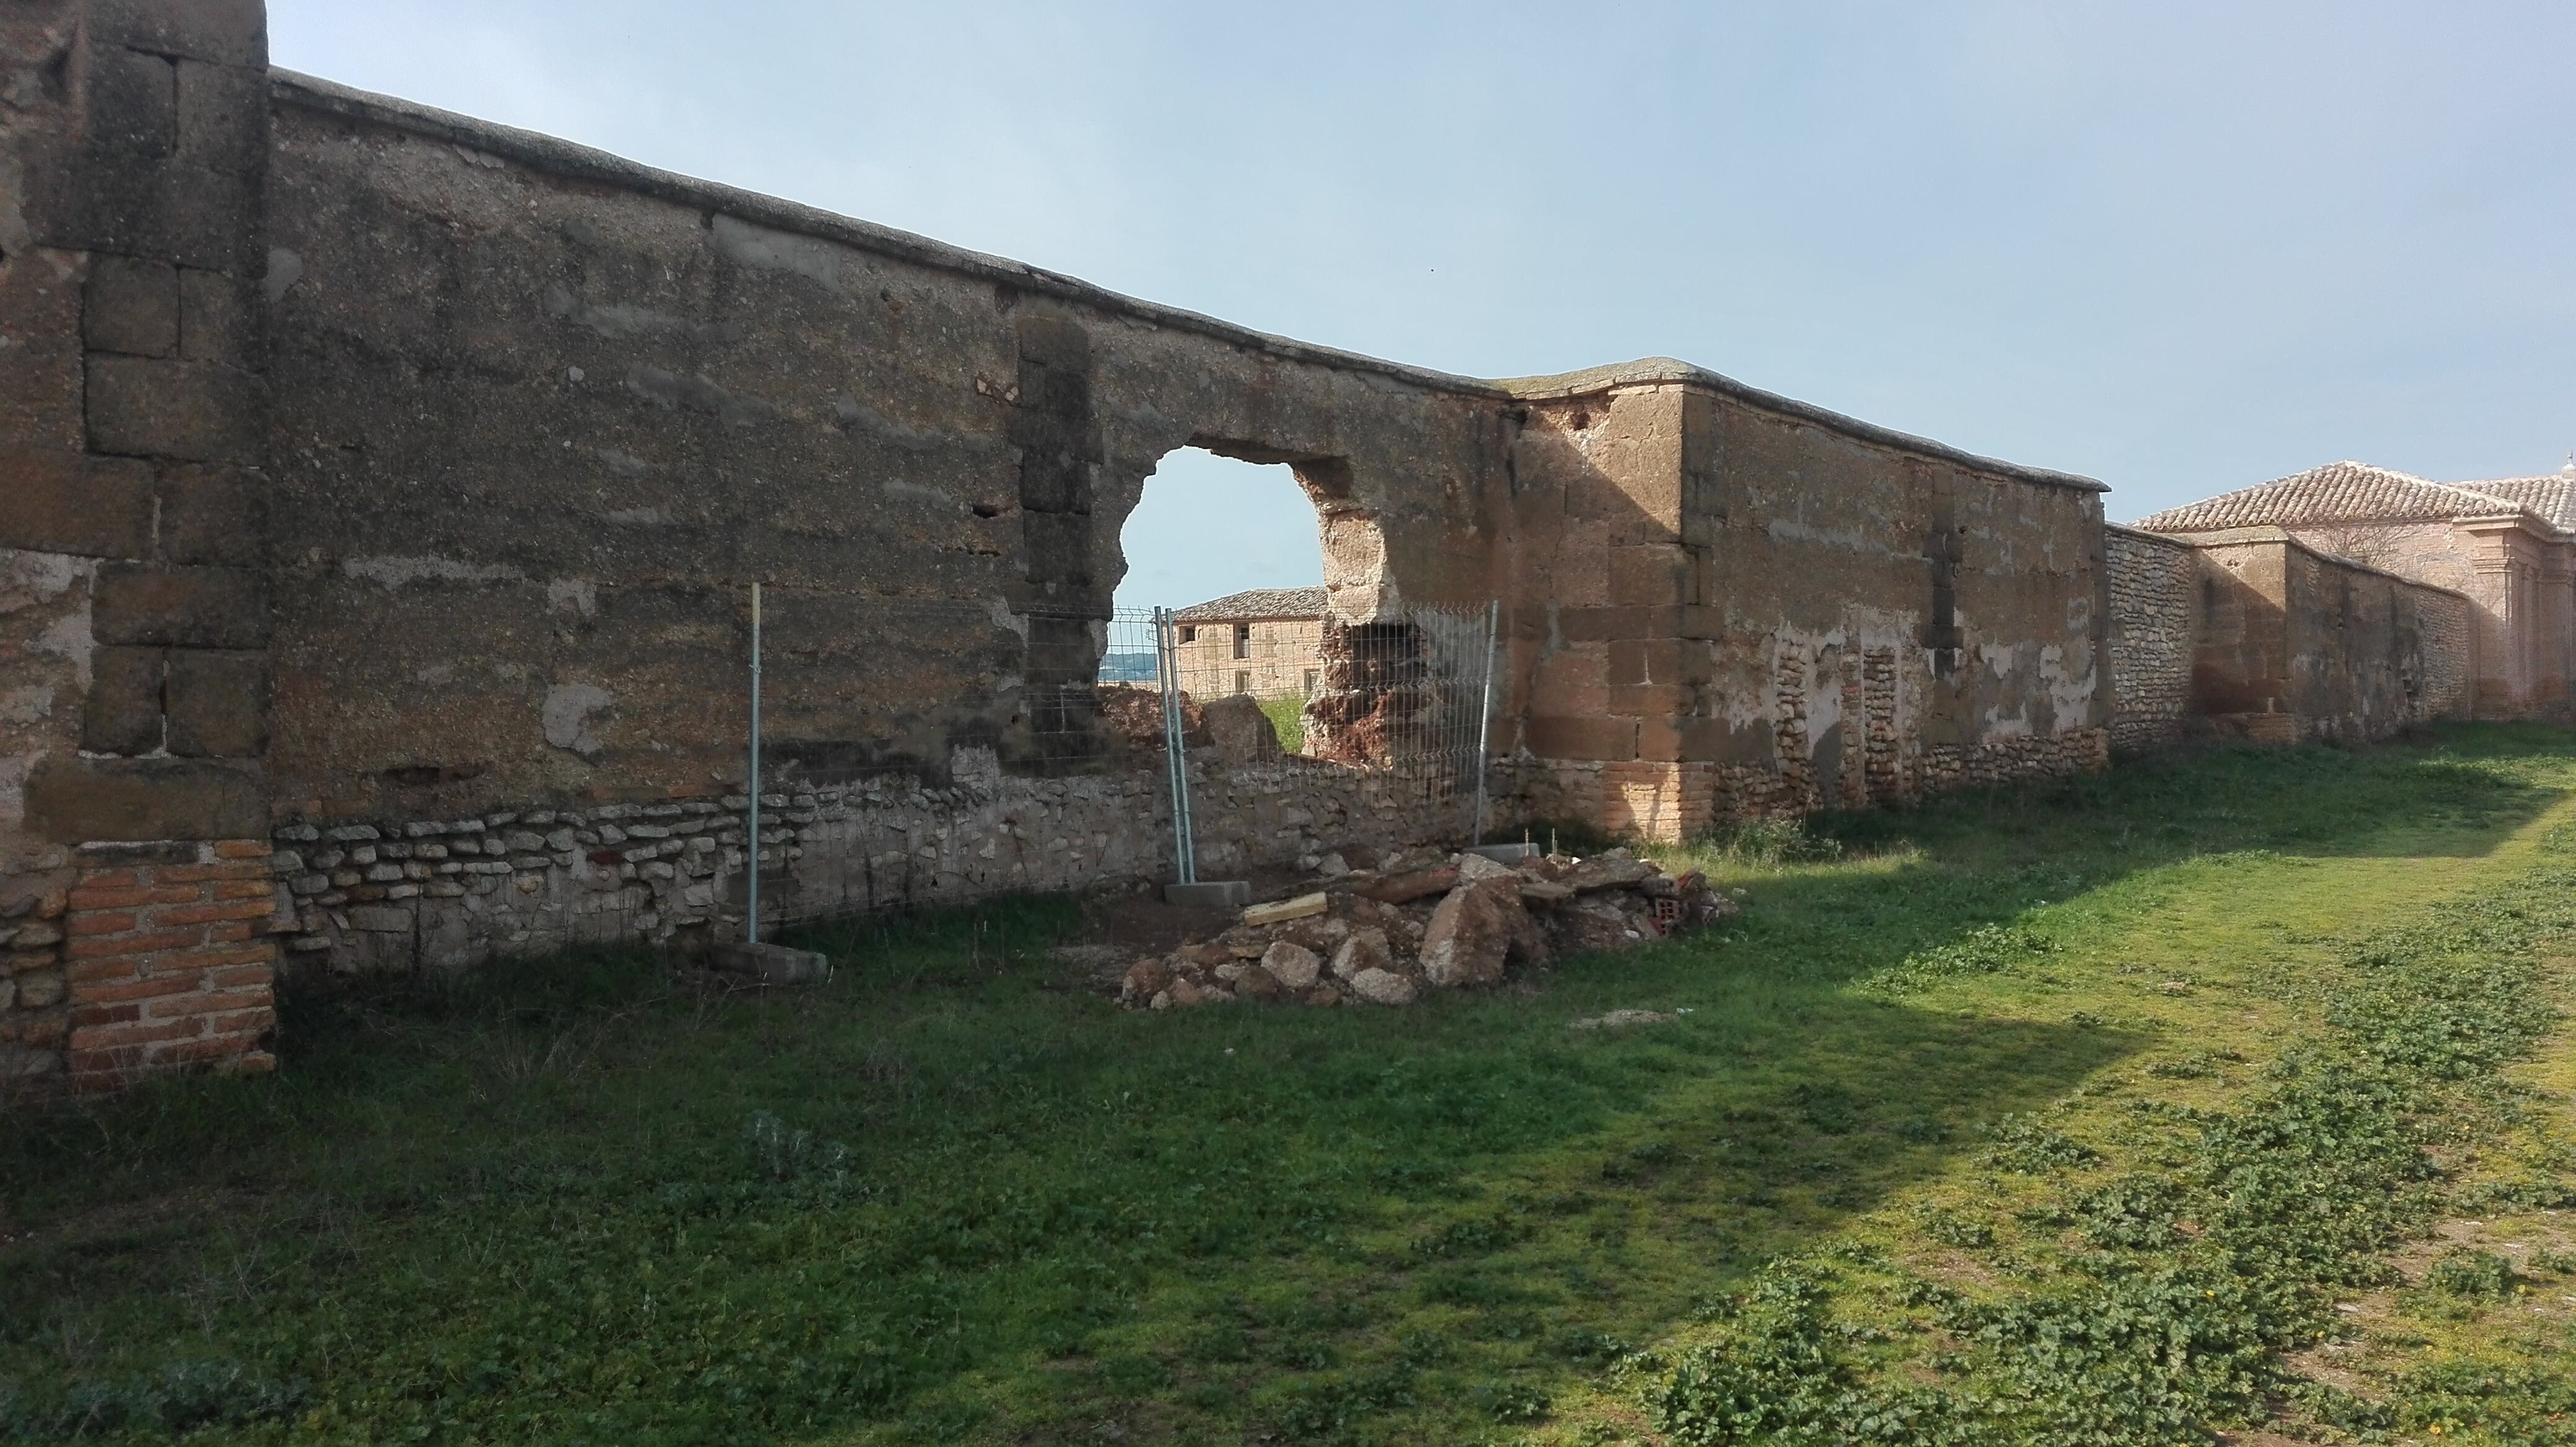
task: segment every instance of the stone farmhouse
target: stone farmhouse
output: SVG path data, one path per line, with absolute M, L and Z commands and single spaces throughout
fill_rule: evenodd
M 2236 547 L 2268 533 L 2309 549 L 2466 597 L 2470 604 L 2466 667 L 2472 712 L 2479 718 L 2569 717 L 2569 680 L 2576 675 L 2576 460 L 2552 475 L 2446 484 L 2345 460 L 2140 519 L 2137 528 L 2211 547 Z
M 1181 655 L 1176 664 L 1184 686 L 1201 695 L 1248 694 L 1257 697 L 1312 697 L 1321 683 L 1326 592 L 1323 588 L 1251 589 L 1181 609 L 1173 615 Z
M 1197 861 L 1211 878 L 1363 842 L 1455 841 L 1479 797 L 1493 825 L 1553 818 L 1668 840 L 1730 820 L 2072 773 L 2198 733 L 2369 738 L 2468 707 L 2470 602 L 2507 622 L 2475 654 L 2481 708 L 2526 708 L 2564 688 L 2565 605 L 2563 535 L 2540 494 L 2412 520 L 2460 535 L 2470 571 L 2440 587 L 2346 560 L 2281 523 L 2179 535 L 2106 527 L 2101 482 L 1959 451 L 1661 358 L 1535 379 L 1466 378 L 1267 335 L 1045 270 L 270 67 L 260 0 L 16 0 L 0 9 L 0 997 L 0 1076 L 86 1090 L 181 1066 L 266 1067 L 278 972 L 442 969 L 606 937 L 678 944 L 741 931 L 752 878 L 769 919 L 798 897 L 878 907 L 1168 879 L 1176 830 L 1156 728 L 1120 729 L 1100 696 L 1125 521 L 1160 459 L 1182 446 L 1291 467 L 1317 511 L 1326 598 L 1314 627 L 1336 743 L 1331 757 L 1190 760 Z M 1431 621 L 1492 612 L 1499 660 L 1469 779 L 1410 775 L 1374 754 L 1458 640 Z M 747 779 L 749 590 L 765 584 L 764 774 Z M 1286 615 L 1195 620 L 1223 650 Z

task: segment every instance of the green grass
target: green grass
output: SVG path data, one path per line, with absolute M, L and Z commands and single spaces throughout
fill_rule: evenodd
M 1560 965 L 1536 992 L 1440 997 L 1407 1011 L 1230 1009 L 1122 1015 L 1043 956 L 1080 918 L 1070 903 L 1035 899 L 838 935 L 833 985 L 780 998 L 715 1000 L 672 991 L 654 961 L 605 954 L 521 964 L 484 980 L 291 997 L 276 1079 L 165 1082 L 116 1101 L 12 1118 L 0 1142 L 0 1424 L 26 1434 L 221 1441 L 2160 1442 L 2261 1422 L 2295 1440 L 2575 1441 L 2576 1048 L 2558 1015 L 2576 912 L 2576 745 L 2564 730 L 2487 727 L 2408 749 L 2207 753 L 2127 766 L 2111 776 L 1727 837 L 1688 852 L 1747 906 L 1719 933 Z M 1575 1032 L 1570 1022 L 1622 1006 L 1684 1013 L 1671 1025 Z
M 1259 705 L 1272 724 L 1284 751 L 1292 755 L 1303 753 L 1305 737 L 1304 710 L 1306 699 L 1301 695 L 1284 695 L 1257 699 Z

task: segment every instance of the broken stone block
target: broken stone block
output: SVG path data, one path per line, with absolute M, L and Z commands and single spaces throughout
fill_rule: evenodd
M 1218 757 L 1229 766 L 1244 766 L 1276 761 L 1284 752 L 1275 729 L 1257 702 L 1247 695 L 1234 695 L 1205 704 L 1206 726 Z
M 1348 983 L 1355 996 L 1373 1003 L 1388 1006 L 1400 1006 L 1412 1003 L 1417 993 L 1414 983 L 1406 976 L 1382 969 L 1369 969 L 1358 972 Z
M 1393 963 L 1393 954 L 1386 932 L 1382 929 L 1372 926 L 1354 930 L 1332 956 L 1330 971 L 1335 978 L 1348 981 L 1367 969 L 1389 970 Z
M 1443 899 L 1426 929 L 1420 954 L 1425 976 L 1433 985 L 1452 988 L 1489 984 L 1501 979 L 1511 946 L 1528 919 L 1519 902 L 1517 880 L 1507 877 L 1462 884 Z
M 1121 1000 L 1132 1005 L 1146 1002 L 1169 987 L 1174 977 L 1170 968 L 1158 959 L 1145 959 L 1132 964 L 1126 971 L 1122 981 Z
M 1311 988 L 1319 978 L 1324 964 L 1316 952 L 1299 944 L 1283 939 L 1273 943 L 1261 958 L 1260 968 L 1288 989 L 1301 991 Z
M 1235 993 L 1245 998 L 1265 1000 L 1279 1000 L 1288 996 L 1289 990 L 1279 979 L 1262 966 L 1243 966 L 1242 974 L 1232 983 Z

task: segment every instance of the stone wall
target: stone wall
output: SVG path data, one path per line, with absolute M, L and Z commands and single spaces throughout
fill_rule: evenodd
M 2192 706 L 2192 677 L 2201 589 L 2201 562 L 2189 543 L 2127 528 L 2105 527 L 2105 559 L 2110 601 L 2107 642 L 2111 693 L 2109 732 L 2113 747 L 2140 751 L 2174 746 L 2187 737 Z
M 290 966 L 343 972 L 457 968 L 502 956 L 539 954 L 571 944 L 634 941 L 670 945 L 738 935 L 745 921 L 745 798 L 509 812 L 457 819 L 280 825 L 274 838 Z M 762 912 L 768 927 L 898 909 L 961 903 L 1005 893 L 1090 890 L 1167 879 L 1172 873 L 1169 791 L 1162 769 L 1041 779 L 1003 774 L 988 752 L 963 759 L 956 784 L 933 787 L 902 773 L 823 783 L 782 775 L 763 799 Z M 1451 843 L 1471 828 L 1472 791 L 1435 781 L 1283 757 L 1265 765 L 1192 760 L 1193 815 L 1201 871 L 1212 878 L 1305 863 L 1346 843 Z
M 1517 592 L 1507 595 L 1503 744 L 1526 753 L 1534 816 L 1585 818 L 1663 838 L 1688 834 L 1730 818 L 1905 799 L 1978 771 L 1939 761 L 2010 757 L 2050 770 L 2061 756 L 2091 759 L 2103 720 L 2100 489 L 2096 483 L 1970 458 L 1874 431 L 1830 426 L 1804 410 L 1683 369 L 1643 366 L 1519 384 L 1531 402 L 1515 456 L 1518 476 L 1565 478 L 1561 496 L 1531 490 L 1496 545 L 1508 551 Z M 2020 739 L 2067 740 L 2066 748 L 2008 743 Z
M 2204 582 L 2194 667 L 2194 711 L 2209 730 L 2266 741 L 2368 741 L 2435 719 L 2467 717 L 2471 706 L 2466 640 L 2472 627 L 2469 599 L 2313 551 L 2277 528 L 2249 528 L 2195 537 Z
M 1959 783 L 2094 766 L 2105 721 L 2100 485 L 1878 429 L 1666 359 L 1553 378 L 1484 382 L 1336 352 L 1109 293 L 1070 278 L 475 121 L 266 70 L 257 0 L 27 0 L 0 13 L 0 243 L 0 483 L 0 922 L 14 986 L 0 1021 L 7 1070 L 63 1077 L 76 1060 L 153 1065 L 200 1048 L 137 1051 L 62 968 L 72 895 L 115 890 L 136 843 L 278 872 L 286 905 L 169 948 L 253 951 L 280 930 L 304 957 L 361 967 L 537 947 L 613 918 L 621 935 L 720 925 L 743 850 L 724 800 L 742 790 L 748 584 L 767 583 L 767 743 L 785 776 L 916 779 L 926 801 L 796 804 L 776 864 L 799 887 L 938 899 L 1144 877 L 1160 867 L 1152 791 L 1084 713 L 1124 564 L 1118 534 L 1156 463 L 1183 445 L 1292 468 L 1318 512 L 1330 630 L 1408 629 L 1424 604 L 1502 618 L 1494 744 L 1534 797 L 1497 799 L 1497 819 L 1545 808 L 1666 837 L 1733 815 L 1874 802 Z M 1406 800 L 1379 773 L 1320 762 L 1210 780 L 1201 831 L 1210 870 L 1270 862 L 1340 831 L 1414 831 L 1458 816 L 1456 798 Z M 1367 680 L 1329 679 L 1332 751 L 1366 762 L 1365 734 L 1393 716 Z M 265 1061 L 228 995 L 218 1039 L 244 1063 Z M 219 852 L 277 830 L 268 860 Z
M 220 1058 L 260 1067 L 267 949 L 241 900 L 207 898 L 194 870 L 260 875 L 265 860 L 201 858 L 264 832 L 268 620 L 258 517 L 267 444 L 261 280 L 269 134 L 264 19 L 259 6 L 27 0 L 0 9 L 0 500 L 0 960 L 0 1077 L 112 1085 L 127 1069 Z M 83 903 L 140 889 L 154 901 L 142 911 Z

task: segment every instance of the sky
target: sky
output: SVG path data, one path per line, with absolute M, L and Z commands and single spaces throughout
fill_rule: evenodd
M 660 0 L 270 0 L 275 63 L 1000 254 L 1271 332 L 1472 376 L 1528 376 L 1659 354 L 1972 451 L 2103 479 L 2117 520 L 2346 457 L 2447 480 L 2551 472 L 2576 448 L 2576 5 L 2307 3 L 1471 4 L 963 4 Z M 1128 527 L 1132 604 L 1318 581 L 1313 551 L 1283 540 L 1241 565 L 1216 545 L 1231 536 L 1311 538 L 1312 517 L 1282 471 L 1176 455 Z

